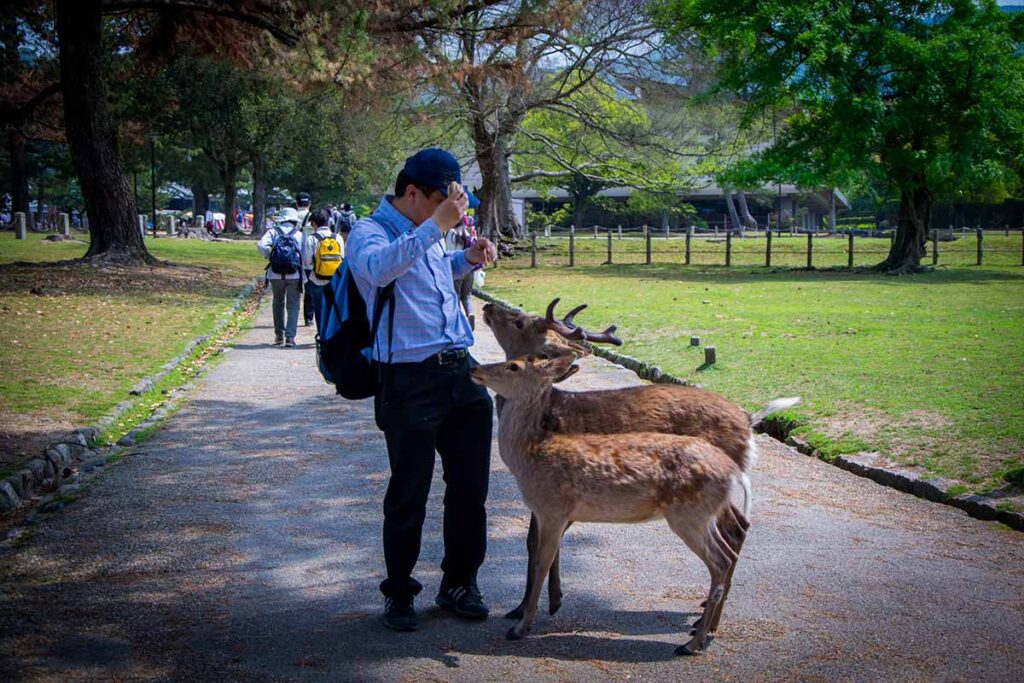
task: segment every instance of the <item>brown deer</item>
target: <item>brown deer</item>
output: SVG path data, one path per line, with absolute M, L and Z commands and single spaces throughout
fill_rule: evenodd
M 706 650 L 718 626 L 738 554 L 721 534 L 717 520 L 728 507 L 733 486 L 743 486 L 749 504 L 749 481 L 734 461 L 720 449 L 700 438 L 651 432 L 618 434 L 555 434 L 544 425 L 553 382 L 574 373 L 573 356 L 562 356 L 552 359 L 531 357 L 476 367 L 470 374 L 475 382 L 486 385 L 506 399 L 499 421 L 498 435 L 500 455 L 515 478 L 525 501 L 536 519 L 537 546 L 529 565 L 530 582 L 521 619 L 508 633 L 509 639 L 520 639 L 528 633 L 535 619 L 542 582 L 557 555 L 565 528 L 573 522 L 637 523 L 663 517 L 669 526 L 705 564 L 711 576 L 711 585 L 702 616 L 694 627 L 692 640 L 676 649 L 676 654 L 691 655 Z M 747 527 L 744 513 L 733 511 L 740 526 Z
M 573 434 L 583 433 L 614 434 L 633 432 L 654 432 L 699 437 L 721 450 L 736 463 L 745 478 L 756 459 L 757 453 L 752 428 L 768 415 L 796 404 L 799 398 L 774 400 L 753 416 L 716 393 L 696 387 L 671 384 L 654 384 L 613 390 L 570 392 L 552 388 L 548 395 L 543 416 L 545 428 L 554 433 Z M 546 316 L 542 317 L 488 303 L 483 308 L 484 319 L 509 359 L 530 355 L 551 357 L 587 355 L 591 352 L 577 341 L 621 344 L 613 325 L 598 334 L 589 333 L 574 323 L 574 316 L 585 308 L 585 304 L 574 308 L 560 321 L 553 316 L 557 298 L 547 306 Z M 721 534 L 738 554 L 747 530 L 735 506 L 727 506 L 718 524 Z M 549 614 L 555 614 L 562 603 L 559 560 L 556 554 L 548 578 Z M 533 558 L 537 540 L 536 519 L 532 516 L 527 540 L 528 556 Z M 506 618 L 521 619 L 526 599 L 525 595 L 520 605 L 506 614 Z M 500 394 L 497 402 L 499 417 L 504 407 Z M 528 573 L 525 594 L 531 590 L 531 577 Z M 555 378 L 556 383 L 574 373 L 569 372 L 565 377 Z

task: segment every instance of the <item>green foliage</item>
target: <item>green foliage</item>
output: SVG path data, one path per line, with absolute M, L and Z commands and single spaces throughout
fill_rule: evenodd
M 878 4 L 853 1 L 722 3 L 711 0 L 660 0 L 653 11 L 660 24 L 676 35 L 695 35 L 719 65 L 717 90 L 741 94 L 749 103 L 743 123 L 748 126 L 774 115 L 780 124 L 777 142 L 732 171 L 730 178 L 739 184 L 780 177 L 808 186 L 857 182 L 861 173 L 873 177 L 876 185 L 904 191 L 927 188 L 939 197 L 999 201 L 1018 188 L 1024 155 L 1024 16 L 1003 13 L 993 0 Z

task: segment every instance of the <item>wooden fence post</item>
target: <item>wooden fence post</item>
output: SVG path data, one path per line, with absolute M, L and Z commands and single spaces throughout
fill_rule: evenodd
M 575 262 L 575 239 L 574 241 L 575 230 L 574 226 L 570 227 L 569 240 L 569 266 L 574 268 Z
M 813 237 L 813 233 L 809 232 L 807 234 L 807 268 L 809 269 L 813 267 L 813 259 L 812 255 L 813 251 L 813 245 L 812 241 Z
M 772 245 L 772 231 L 769 225 L 766 231 L 766 242 L 765 263 L 765 267 L 771 267 Z
M 977 241 L 977 265 L 981 266 L 983 262 L 983 231 L 980 227 L 976 229 Z
M 726 242 L 725 263 L 726 267 L 731 267 L 731 259 L 732 237 L 732 231 L 730 230 L 726 232 Z
M 612 232 L 610 228 L 607 233 L 607 264 L 610 265 L 613 263 Z
M 618 239 L 621 240 L 622 238 L 622 225 L 620 224 L 618 224 Z
M 645 243 L 646 243 L 646 264 L 650 266 L 652 262 L 651 243 L 651 236 L 647 225 L 644 225 L 643 227 Z
M 848 268 L 852 269 L 854 266 L 854 233 L 852 227 L 848 233 Z
M 531 268 L 536 268 L 537 254 L 537 237 L 535 232 L 531 236 Z
M 594 236 L 593 234 L 594 241 L 598 239 L 598 227 L 596 223 L 593 227 Z
M 938 236 L 938 230 L 932 230 L 932 264 L 937 266 L 939 257 Z
M 685 265 L 691 265 L 691 244 L 693 232 L 693 225 L 688 226 L 685 238 Z

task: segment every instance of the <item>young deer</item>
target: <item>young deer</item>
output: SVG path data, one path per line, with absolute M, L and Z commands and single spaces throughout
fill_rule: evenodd
M 670 384 L 654 384 L 613 390 L 570 392 L 552 388 L 545 403 L 544 425 L 550 432 L 566 434 L 590 433 L 613 434 L 632 432 L 654 432 L 699 437 L 721 450 L 736 463 L 745 479 L 758 455 L 751 427 L 768 415 L 796 404 L 798 399 L 778 399 L 752 416 L 716 393 L 695 387 Z M 552 357 L 589 355 L 589 350 L 576 342 L 580 340 L 620 344 L 613 325 L 598 334 L 588 333 L 572 320 L 586 305 L 575 307 L 560 321 L 553 316 L 557 298 L 548 305 L 545 318 L 488 303 L 483 308 L 484 319 L 509 359 L 531 355 Z M 746 530 L 735 507 L 730 505 L 723 509 L 718 529 L 737 554 L 742 546 Z M 558 555 L 552 563 L 548 582 L 550 615 L 557 613 L 562 600 Z M 534 556 L 537 539 L 536 518 L 532 517 L 527 541 L 529 558 Z M 523 602 L 505 616 L 514 619 L 522 618 L 526 598 L 524 594 Z M 531 577 L 528 573 L 525 594 L 531 590 Z M 499 396 L 497 403 L 500 417 L 504 400 Z
M 500 455 L 516 479 L 524 500 L 536 519 L 538 544 L 529 564 L 530 585 L 521 619 L 508 633 L 510 640 L 525 637 L 535 620 L 541 585 L 555 558 L 565 529 L 573 522 L 636 523 L 664 517 L 669 526 L 705 564 L 711 576 L 711 585 L 702 615 L 689 642 L 677 648 L 676 654 L 693 655 L 707 649 L 718 626 L 738 554 L 722 535 L 717 520 L 728 505 L 733 486 L 742 485 L 749 501 L 749 485 L 739 466 L 720 449 L 700 438 L 658 433 L 592 434 L 555 434 L 544 426 L 553 383 L 575 372 L 571 355 L 552 359 L 524 358 L 474 368 L 471 375 L 475 382 L 486 385 L 506 399 L 500 418 L 498 432 Z M 745 514 L 734 510 L 739 526 L 747 528 Z

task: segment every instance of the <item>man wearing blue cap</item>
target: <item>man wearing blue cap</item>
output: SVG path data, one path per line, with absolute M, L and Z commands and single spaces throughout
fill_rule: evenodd
M 383 542 L 387 577 L 379 586 L 385 597 L 385 624 L 396 631 L 412 631 L 419 627 L 412 600 L 423 588 L 411 575 L 419 556 L 422 529 L 436 453 L 441 457 L 445 481 L 443 578 L 435 602 L 444 609 L 468 619 L 485 619 L 488 613 L 475 579 L 486 552 L 486 511 L 492 425 L 492 403 L 484 388 L 471 382 L 468 372 L 476 363 L 467 351 L 475 340 L 452 283 L 457 278 L 496 260 L 496 247 L 484 238 L 465 251 L 445 252 L 442 236 L 460 222 L 467 209 L 480 204 L 462 185 L 460 165 L 449 152 L 431 147 L 408 158 L 397 178 L 394 196 L 385 196 L 371 216 L 357 221 L 346 243 L 347 259 L 368 311 L 372 311 L 382 288 L 394 281 L 394 297 L 383 313 L 374 349 L 376 359 L 385 364 L 375 403 L 376 423 L 386 436 L 391 475 L 384 501 Z

